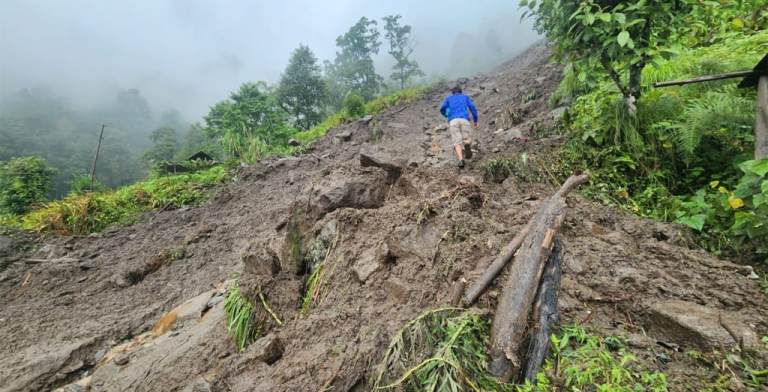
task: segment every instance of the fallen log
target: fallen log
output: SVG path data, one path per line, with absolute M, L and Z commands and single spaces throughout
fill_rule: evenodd
M 472 305 L 479 298 L 512 258 L 515 252 L 519 249 L 528 233 L 530 225 L 526 225 L 518 234 L 502 251 L 476 283 L 472 287 L 467 293 L 465 299 L 468 306 Z
M 559 316 L 557 311 L 558 295 L 561 278 L 561 269 L 563 248 L 560 241 L 556 239 L 551 257 L 548 259 L 532 309 L 532 329 L 529 335 L 529 343 L 523 377 L 534 385 L 536 384 L 536 376 L 543 363 L 548 350 L 553 325 L 557 323 Z
M 490 370 L 493 375 L 503 381 L 510 380 L 515 372 L 521 370 L 522 362 L 519 354 L 534 299 L 544 267 L 552 252 L 554 236 L 562 226 L 567 210 L 566 197 L 575 187 L 589 181 L 589 172 L 581 175 L 570 177 L 554 195 L 542 202 L 541 207 L 529 224 L 529 232 L 518 253 L 517 260 L 511 267 L 511 272 L 497 307 L 491 331 L 491 355 Z
M 461 278 L 454 282 L 451 293 L 449 299 L 448 305 L 451 307 L 456 307 L 461 303 L 462 295 L 468 281 L 463 276 Z

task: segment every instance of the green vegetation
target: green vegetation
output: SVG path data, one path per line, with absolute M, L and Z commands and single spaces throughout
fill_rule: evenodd
M 395 72 L 391 75 L 391 79 L 399 83 L 401 90 L 405 88 L 406 84 L 415 77 L 426 75 L 420 68 L 417 62 L 409 59 L 415 49 L 416 45 L 415 39 L 412 35 L 410 25 L 400 25 L 401 15 L 391 15 L 383 18 L 385 22 L 385 28 L 386 33 L 385 38 L 390 42 L 390 49 L 388 53 L 394 58 L 396 62 L 392 68 Z
M 766 227 L 766 162 L 752 160 L 754 148 L 754 90 L 736 88 L 738 79 L 653 89 L 652 84 L 656 82 L 750 69 L 768 52 L 768 1 L 699 2 L 687 1 L 608 2 L 597 0 L 565 4 L 552 0 L 520 2 L 534 20 L 537 30 L 558 42 L 556 57 L 566 63 L 563 81 L 549 103 L 573 102 L 561 120 L 561 129 L 570 136 L 565 149 L 545 158 L 549 162 L 540 172 L 552 173 L 561 180 L 571 174 L 588 170 L 594 175 L 584 193 L 595 199 L 647 217 L 683 224 L 697 231 L 702 246 L 719 255 L 740 256 L 757 263 L 768 253 L 768 231 Z M 503 177 L 519 169 L 519 160 L 513 159 L 508 162 L 487 162 L 483 170 L 488 178 Z
M 285 71 L 281 77 L 277 91 L 277 98 L 280 104 L 292 117 L 292 123 L 298 130 L 307 130 L 316 125 L 323 119 L 324 100 L 327 95 L 326 83 L 321 74 L 321 70 L 313 53 L 308 46 L 300 45 L 292 54 Z
M 38 157 L 13 158 L 7 162 L 0 161 L 0 210 L 12 214 L 24 214 L 32 204 L 46 201 L 51 180 L 58 170 L 48 167 L 45 159 Z
M 510 391 L 512 386 L 502 384 L 487 371 L 485 348 L 488 344 L 488 332 L 490 323 L 471 312 L 456 308 L 441 308 L 424 313 L 405 325 L 392 340 L 381 364 L 381 370 L 373 386 L 375 390 L 435 391 L 446 392 L 461 390 L 486 391 Z
M 101 231 L 115 224 L 128 223 L 139 213 L 155 209 L 169 209 L 198 204 L 212 196 L 211 186 L 224 182 L 228 177 L 223 167 L 215 167 L 208 170 L 174 176 L 157 178 L 118 189 L 114 191 L 73 194 L 63 199 L 44 204 L 19 218 L 21 227 L 27 230 L 56 232 L 62 234 L 83 235 Z
M 365 112 L 365 105 L 364 101 L 362 97 L 356 93 L 351 93 L 345 98 L 344 103 L 344 109 L 347 116 L 351 118 L 355 118 L 362 117 Z
M 576 326 L 562 328 L 561 334 L 552 336 L 553 355 L 546 362 L 542 372 L 538 373 L 536 386 L 528 384 L 517 387 L 517 392 L 541 392 L 557 390 L 586 391 L 584 390 L 627 392 L 638 391 L 647 391 L 658 392 L 667 390 L 666 374 L 645 370 L 634 355 L 627 353 L 621 340 L 615 337 L 601 338 L 596 335 L 587 333 L 583 328 Z
M 333 108 L 338 110 L 346 95 L 350 93 L 355 93 L 359 95 L 366 101 L 374 99 L 380 92 L 383 82 L 383 78 L 376 74 L 372 56 L 378 54 L 381 43 L 379 39 L 380 33 L 376 27 L 377 21 L 362 17 L 357 23 L 350 28 L 348 32 L 336 39 L 336 43 L 339 50 L 333 63 L 325 61 L 325 71 L 331 90 L 330 96 Z
M 247 346 L 256 340 L 261 336 L 261 327 L 257 320 L 253 310 L 254 306 L 250 301 L 240 294 L 239 288 L 236 284 L 230 290 L 224 302 L 224 310 L 227 317 L 227 326 L 228 332 L 235 346 L 240 352 L 244 351 Z

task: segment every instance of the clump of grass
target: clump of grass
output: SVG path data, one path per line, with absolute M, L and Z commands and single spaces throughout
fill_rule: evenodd
M 588 390 L 625 392 L 640 391 L 649 391 L 656 392 L 667 391 L 667 382 L 665 373 L 647 371 L 642 368 L 636 357 L 626 352 L 620 339 L 614 337 L 603 339 L 587 332 L 579 326 L 563 327 L 561 334 L 552 336 L 553 356 L 547 360 L 542 373 L 538 373 L 536 386 L 529 383 L 517 387 L 517 392 L 542 392 L 556 390 L 586 391 Z
M 390 344 L 381 365 L 381 370 L 373 386 L 375 390 L 399 391 L 441 391 L 450 392 L 462 390 L 482 391 L 510 391 L 513 386 L 497 381 L 487 370 L 484 350 L 488 343 L 489 322 L 471 312 L 458 308 L 441 308 L 424 313 L 408 323 L 399 331 Z
M 39 232 L 56 232 L 63 235 L 84 235 L 102 231 L 112 225 L 128 222 L 139 213 L 155 209 L 169 209 L 199 204 L 211 197 L 210 187 L 225 181 L 227 177 L 226 170 L 222 167 L 215 167 L 208 170 L 173 176 L 156 178 L 112 191 L 80 194 L 73 194 L 63 199 L 43 204 L 20 218 L 22 228 Z
M 260 337 L 262 330 L 261 326 L 257 321 L 253 305 L 248 299 L 241 295 L 238 286 L 234 285 L 230 290 L 224 304 L 224 310 L 227 316 L 227 326 L 229 334 L 238 351 L 242 351 L 251 343 Z
M 343 253 L 336 262 L 331 262 L 330 257 L 337 245 L 341 229 L 337 229 L 336 234 L 334 238 L 333 243 L 329 245 L 324 258 L 314 269 L 305 282 L 305 291 L 300 310 L 300 316 L 305 316 L 311 307 L 315 304 L 321 301 L 323 294 L 323 287 L 327 285 L 326 273 L 330 262 L 331 268 L 327 275 L 332 276 L 336 266 L 343 257 Z

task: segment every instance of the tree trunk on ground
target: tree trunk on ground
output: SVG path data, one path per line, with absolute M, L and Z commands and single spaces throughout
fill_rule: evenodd
M 545 264 L 551 255 L 554 237 L 564 223 L 567 207 L 565 198 L 573 188 L 589 180 L 589 173 L 570 177 L 559 191 L 543 202 L 539 210 L 529 224 L 530 230 L 520 250 L 516 261 L 512 266 L 510 275 L 502 295 L 494 317 L 491 334 L 491 358 L 490 369 L 493 375 L 504 381 L 510 380 L 514 373 L 521 369 L 522 362 L 519 354 L 534 299 Z
M 448 298 L 448 305 L 452 307 L 456 307 L 460 304 L 465 287 L 466 287 L 467 281 L 465 278 L 462 277 L 456 281 L 455 281 L 450 294 Z
M 485 291 L 487 288 L 500 273 L 506 265 L 512 258 L 515 252 L 519 249 L 528 233 L 530 225 L 526 225 L 518 234 L 501 252 L 477 282 L 472 287 L 467 293 L 465 299 L 468 306 L 472 305 Z
M 562 257 L 563 249 L 561 241 L 556 240 L 551 257 L 547 262 L 537 294 L 532 309 L 532 327 L 523 378 L 535 385 L 536 381 L 536 376 L 544 362 L 549 346 L 552 328 L 559 318 L 557 309 L 558 299 L 558 293 L 560 286 Z
M 756 107 L 756 115 L 754 132 L 755 134 L 755 159 L 758 160 L 768 158 L 768 76 L 761 76 L 759 80 Z

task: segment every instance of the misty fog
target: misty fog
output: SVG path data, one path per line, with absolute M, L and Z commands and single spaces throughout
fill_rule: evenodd
M 138 89 L 156 115 L 170 109 L 177 109 L 188 122 L 200 121 L 214 103 L 225 98 L 243 82 L 263 80 L 270 84 L 276 83 L 292 51 L 301 43 L 308 45 L 320 61 L 335 58 L 335 38 L 343 34 L 362 16 L 379 20 L 385 15 L 401 14 L 403 23 L 412 25 L 418 45 L 413 55 L 429 78 L 464 76 L 485 70 L 506 60 L 539 39 L 528 21 L 520 22 L 517 1 L 503 0 L 420 2 L 402 0 L 380 1 L 337 0 L 332 2 L 284 0 L 279 2 L 178 0 L 148 0 L 127 2 L 75 0 L 62 1 L 54 0 L 22 1 L 0 0 L 0 90 L 0 106 L 8 102 L 6 97 L 23 89 L 44 89 L 60 97 L 76 110 L 86 110 L 112 100 L 120 90 Z M 388 79 L 392 62 L 384 44 L 376 60 L 378 73 Z

